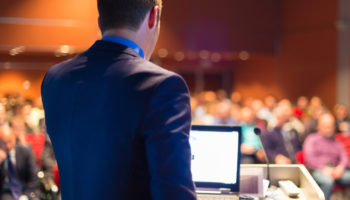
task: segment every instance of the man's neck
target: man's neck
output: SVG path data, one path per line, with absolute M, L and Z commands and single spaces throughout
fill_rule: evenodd
M 108 36 L 117 36 L 125 38 L 133 41 L 137 43 L 137 39 L 136 35 L 138 35 L 133 31 L 126 29 L 113 29 L 106 31 L 103 33 L 103 37 Z
M 105 31 L 102 36 L 104 37 L 107 36 L 116 36 L 125 38 L 134 42 L 142 49 L 145 54 L 146 54 L 146 49 L 147 49 L 143 40 L 138 36 L 140 34 L 136 31 L 137 32 L 127 29 L 110 29 Z

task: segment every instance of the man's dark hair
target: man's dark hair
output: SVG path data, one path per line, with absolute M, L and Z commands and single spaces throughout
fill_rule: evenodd
M 98 0 L 99 21 L 101 30 L 103 32 L 108 29 L 115 28 L 128 28 L 133 30 L 137 30 L 140 26 L 147 13 L 151 10 L 150 9 L 157 5 L 161 7 L 162 5 L 162 0 Z

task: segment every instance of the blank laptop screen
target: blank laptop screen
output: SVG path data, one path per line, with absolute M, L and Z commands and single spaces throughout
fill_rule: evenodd
M 236 190 L 233 188 L 238 188 L 239 182 L 240 147 L 240 128 L 234 127 L 204 126 L 192 126 L 192 129 L 190 133 L 190 142 L 192 154 L 192 160 L 191 167 L 193 179 L 197 187 L 227 187 Z

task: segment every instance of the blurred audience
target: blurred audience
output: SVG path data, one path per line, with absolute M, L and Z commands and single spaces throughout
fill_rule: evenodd
M 279 164 L 289 164 L 296 163 L 296 159 L 295 156 L 298 151 L 301 151 L 302 146 L 299 137 L 297 129 L 292 120 L 291 115 L 291 110 L 290 106 L 286 106 L 286 105 L 282 103 L 274 109 L 273 113 L 275 117 L 275 125 L 272 130 L 267 132 L 267 133 L 262 135 L 262 139 L 266 149 L 266 153 L 270 161 Z
M 304 121 L 305 129 L 305 134 L 303 138 L 303 140 L 310 134 L 314 133 L 318 131 L 318 120 L 320 116 L 328 112 L 324 106 L 320 105 L 316 106 L 311 106 L 308 108 L 308 112 L 307 117 Z
M 242 96 L 241 95 L 239 92 L 233 92 L 231 95 L 231 99 L 232 103 L 239 105 L 241 105 Z
M 34 102 L 30 99 L 25 99 L 22 95 L 12 94 L 5 94 L 0 99 L 0 129 L 4 127 L 8 127 L 15 140 L 15 145 L 10 152 L 14 152 L 19 151 L 18 156 L 16 153 L 12 153 L 20 158 L 17 159 L 27 159 L 24 161 L 20 160 L 18 166 L 16 166 L 16 162 L 14 162 L 14 166 L 19 167 L 21 171 L 20 175 L 26 177 L 18 177 L 19 181 L 30 181 L 34 180 L 39 187 L 36 186 L 35 197 L 27 195 L 29 199 L 41 198 L 42 199 L 57 199 L 57 193 L 58 189 L 54 182 L 54 177 L 53 173 L 56 163 L 51 143 L 46 133 L 46 129 L 44 119 L 44 113 L 40 97 L 36 98 Z M 6 184 L 2 184 L 0 190 L 5 191 L 7 194 L 0 199 L 13 199 L 13 195 L 9 189 L 6 176 L 2 176 L 5 177 Z M 6 159 L 2 162 L 1 166 L 6 165 L 5 167 L 0 170 L 1 174 L 7 173 L 7 165 L 4 163 Z M 25 165 L 27 171 L 25 171 L 23 165 Z M 43 171 L 38 173 L 38 170 L 42 170 Z M 2 180 L 0 176 L 0 185 Z M 32 166 L 34 162 L 34 167 Z
M 37 168 L 34 157 L 31 151 L 28 147 L 16 144 L 16 138 L 10 127 L 5 125 L 0 127 L 0 175 L 1 197 L 2 200 L 16 200 L 22 198 L 33 200 L 40 200 L 39 185 L 39 180 L 37 176 L 38 169 Z
M 0 101 L 0 126 L 5 125 L 6 121 L 6 110 L 5 105 L 4 107 Z
M 286 131 L 294 130 L 298 133 L 298 137 L 304 135 L 305 129 L 304 125 L 298 118 L 293 115 L 293 111 L 291 102 L 290 101 L 286 99 L 282 99 L 278 104 L 275 110 L 274 111 L 274 118 L 269 121 L 268 125 L 268 129 L 271 130 L 275 129 L 276 127 L 281 126 L 283 130 L 288 130 Z M 282 124 L 278 118 L 280 113 L 283 113 L 283 117 L 285 120 Z
M 231 106 L 232 106 L 230 101 L 226 99 L 224 99 L 217 103 L 215 111 L 215 115 L 213 120 L 213 124 L 220 125 L 238 125 L 239 123 L 239 122 L 232 118 L 231 115 Z
M 21 115 L 24 121 L 25 125 L 25 132 L 28 133 L 34 133 L 36 132 L 36 128 L 35 125 L 32 120 L 31 116 L 31 112 L 33 107 L 32 107 L 31 103 L 27 103 L 23 105 L 21 109 Z
M 334 108 L 334 113 L 336 120 L 336 132 L 339 133 L 349 133 L 350 131 L 350 121 L 347 110 L 346 106 L 341 104 L 337 104 Z
M 258 136 L 254 133 L 254 129 L 256 126 L 256 117 L 255 113 L 251 108 L 247 107 L 243 107 L 241 110 L 241 115 L 240 113 L 241 118 L 242 134 L 242 143 L 241 147 L 242 159 L 242 163 L 250 164 L 255 163 L 257 163 L 264 160 L 263 153 L 261 150 L 262 147 Z
M 304 96 L 300 96 L 297 100 L 297 105 L 294 107 L 293 112 L 294 116 L 300 119 L 301 120 L 305 120 L 305 119 L 307 116 L 307 110 L 309 103 L 309 102 L 308 98 Z
M 314 134 L 309 135 L 305 141 L 304 146 L 304 150 L 305 162 L 306 166 L 312 170 L 312 175 L 323 191 L 327 200 L 330 199 L 334 184 L 336 183 L 341 185 L 350 186 L 350 170 L 346 168 L 348 168 L 348 157 L 344 148 L 340 142 L 334 140 L 335 128 L 335 121 L 334 117 L 330 114 L 324 114 L 320 116 L 318 123 L 318 132 Z
M 23 116 L 15 116 L 10 119 L 10 125 L 14 134 L 16 138 L 17 144 L 19 144 L 23 146 L 27 146 L 26 135 L 27 135 L 26 130 L 25 122 L 24 121 L 22 117 Z
M 327 193 L 334 183 L 340 182 L 347 178 L 347 167 L 344 160 L 344 151 L 340 150 L 339 143 L 345 144 L 348 153 L 346 157 L 350 158 L 350 122 L 347 107 L 339 104 L 333 108 L 335 118 L 332 123 L 332 117 L 320 98 L 316 96 L 309 99 L 304 96 L 299 97 L 294 105 L 289 99 L 278 99 L 270 94 L 262 99 L 243 97 L 238 91 L 230 94 L 223 90 L 217 91 L 205 91 L 191 96 L 192 118 L 192 124 L 215 125 L 230 125 L 242 127 L 242 163 L 263 163 L 265 159 L 259 139 L 254 132 L 254 127 L 259 127 L 262 132 L 262 137 L 266 152 L 271 162 L 279 164 L 296 163 L 295 154 L 302 152 L 309 168 L 313 170 L 315 179 L 322 177 L 317 181 Z M 21 94 L 0 94 L 0 127 L 10 126 L 14 136 L 16 145 L 27 151 L 28 155 L 35 155 L 37 167 L 43 171 L 45 178 L 40 178 L 42 185 L 47 185 L 45 191 L 51 190 L 52 182 L 54 176 L 53 172 L 57 165 L 50 140 L 46 133 L 44 114 L 40 97 L 33 100 L 24 98 Z M 331 136 L 323 136 L 326 132 L 324 126 L 329 126 L 333 123 L 334 129 Z M 316 162 L 310 161 L 319 153 L 325 153 L 323 157 L 327 162 L 320 159 Z M 337 139 L 340 143 L 335 141 L 333 136 L 337 132 Z M 324 144 L 329 145 L 335 148 L 325 148 Z M 333 182 L 326 182 L 332 178 Z M 316 147 L 308 147 L 316 144 Z M 307 137 L 306 143 L 302 145 Z M 335 152 L 338 147 L 339 152 Z
M 240 122 L 240 117 L 241 107 L 237 104 L 233 104 L 231 105 L 230 116 L 233 122 L 239 124 Z
M 265 102 L 265 106 L 261 109 L 258 111 L 257 116 L 259 118 L 266 121 L 268 123 L 272 120 L 274 119 L 273 110 L 275 108 L 276 104 L 276 98 L 274 96 L 270 95 L 266 97 L 265 96 L 264 104 Z
M 41 131 L 41 133 L 44 133 L 45 137 L 45 139 L 42 153 L 41 154 L 41 163 L 42 169 L 45 173 L 45 175 L 51 178 L 53 178 L 53 174 L 54 168 L 57 164 L 52 146 L 51 140 L 46 132 L 46 130 L 45 119 L 41 119 L 39 123 Z

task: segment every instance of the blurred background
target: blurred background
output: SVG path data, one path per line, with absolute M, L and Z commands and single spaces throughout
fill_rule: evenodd
M 244 97 L 262 98 L 268 94 L 293 100 L 302 95 L 310 97 L 316 95 L 322 98 L 326 106 L 331 107 L 337 103 L 350 104 L 350 98 L 350 65 L 349 2 L 345 0 L 330 1 L 326 0 L 263 0 L 222 0 L 214 3 L 208 0 L 169 0 L 164 2 L 164 10 L 162 18 L 161 36 L 152 60 L 164 67 L 180 73 L 186 80 L 193 95 L 205 90 L 214 90 L 223 89 L 228 92 L 237 91 Z M 100 38 L 97 22 L 96 0 L 63 0 L 55 2 L 42 0 L 2 0 L 0 7 L 0 94 L 19 92 L 28 97 L 40 96 L 40 83 L 45 73 L 50 66 L 83 51 Z
M 218 1 L 200 0 L 165 0 L 162 14 L 160 39 L 152 57 L 152 62 L 182 75 L 188 84 L 191 94 L 193 124 L 219 124 L 240 125 L 244 126 L 242 153 L 248 155 L 244 163 L 265 163 L 260 144 L 251 134 L 254 127 L 259 125 L 269 142 L 269 134 L 277 127 L 284 127 L 297 136 L 298 140 L 293 153 L 302 152 L 303 142 L 309 134 L 317 132 L 318 118 L 325 113 L 331 113 L 336 118 L 335 131 L 339 140 L 343 142 L 350 158 L 350 120 L 348 116 L 348 108 L 350 101 L 350 0 L 222 0 Z M 58 173 L 49 139 L 45 135 L 44 115 L 40 98 L 40 87 L 43 78 L 50 66 L 75 56 L 88 48 L 101 37 L 97 22 L 96 0 L 62 0 L 58 1 L 36 0 L 0 0 L 0 124 L 7 123 L 14 129 L 19 128 L 16 136 L 18 142 L 24 145 L 31 145 L 39 168 L 49 177 L 51 182 L 44 183 L 46 194 L 42 199 L 56 199 L 59 183 Z M 303 159 L 288 152 L 289 160 L 278 161 L 275 157 L 270 158 L 275 163 L 303 163 Z

